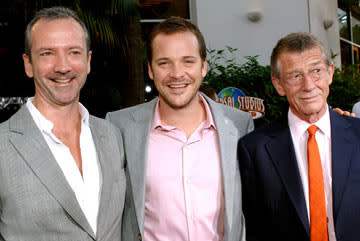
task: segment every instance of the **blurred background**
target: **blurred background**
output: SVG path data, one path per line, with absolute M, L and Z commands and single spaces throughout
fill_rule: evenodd
M 81 101 L 95 116 L 104 117 L 107 112 L 151 100 L 157 93 L 147 74 L 145 43 L 149 32 L 156 23 L 171 16 L 180 16 L 190 20 L 198 26 L 205 37 L 208 49 L 209 73 L 203 82 L 219 91 L 223 88 L 231 86 L 239 88 L 246 94 L 264 99 L 266 116 L 259 122 L 266 122 L 279 116 L 286 108 L 286 101 L 278 97 L 271 85 L 269 66 L 271 51 L 277 40 L 289 33 L 298 31 L 311 32 L 320 37 L 330 52 L 337 69 L 329 101 L 330 105 L 349 110 L 360 97 L 359 85 L 360 43 L 360 9 L 359 0 L 229 0 L 225 1 L 211 0 L 104 0 L 100 1 L 68 0 L 0 0 L 0 122 L 9 118 L 24 102 L 26 98 L 34 95 L 33 80 L 26 77 L 21 56 L 24 51 L 24 32 L 26 24 L 32 17 L 35 11 L 45 7 L 56 6 L 67 6 L 76 11 L 88 26 L 91 37 L 92 61 L 91 71 L 86 84 L 81 93 Z

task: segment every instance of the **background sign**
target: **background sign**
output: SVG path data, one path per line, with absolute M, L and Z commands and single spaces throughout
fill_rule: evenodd
M 220 91 L 218 95 L 218 102 L 232 107 L 241 110 L 248 112 L 252 115 L 253 119 L 256 119 L 264 116 L 265 115 L 265 111 L 264 100 L 256 97 L 246 96 L 240 89 L 233 87 L 227 87 Z

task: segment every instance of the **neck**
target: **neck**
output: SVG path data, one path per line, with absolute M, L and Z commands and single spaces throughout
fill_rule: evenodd
M 165 101 L 159 100 L 159 110 L 161 122 L 166 125 L 170 125 L 178 128 L 184 131 L 188 138 L 193 132 L 206 118 L 206 114 L 205 107 L 201 100 L 199 96 L 196 96 L 193 101 L 192 101 L 186 106 L 179 108 L 174 108 L 168 105 Z
M 54 126 L 54 130 L 62 131 L 66 132 L 78 129 L 81 122 L 81 116 L 79 110 L 79 105 L 78 100 L 68 105 L 62 106 L 58 106 L 52 105 L 46 102 L 40 101 L 35 97 L 33 101 L 34 105 L 45 118 L 52 122 Z
M 319 120 L 325 115 L 327 106 L 326 108 L 321 110 L 322 111 L 312 113 L 307 115 L 303 114 L 299 114 L 298 112 L 294 112 L 292 109 L 292 113 L 302 120 L 307 122 L 311 124 L 312 124 L 318 121 Z

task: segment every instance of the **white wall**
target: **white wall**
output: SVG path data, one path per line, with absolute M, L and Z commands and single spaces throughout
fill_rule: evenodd
M 331 51 L 335 54 L 337 54 L 337 56 L 334 60 L 336 66 L 340 67 L 341 63 L 340 51 L 339 30 L 339 26 L 337 12 L 337 0 L 309 0 L 310 12 L 310 31 L 318 36 L 322 41 L 329 51 Z M 326 30 L 324 27 L 324 20 L 332 20 L 333 24 L 331 27 Z
M 238 54 L 239 61 L 244 62 L 243 56 L 249 56 L 260 55 L 258 59 L 261 64 L 269 64 L 271 51 L 279 39 L 292 32 L 305 31 L 320 32 L 320 37 L 336 53 L 340 51 L 338 36 L 337 17 L 336 13 L 337 5 L 337 0 L 191 0 L 196 2 L 196 9 L 192 14 L 193 20 L 198 25 L 206 40 L 208 48 L 217 49 L 223 49 L 226 45 L 239 49 Z M 254 23 L 249 21 L 246 16 L 248 12 L 255 10 L 262 12 L 262 19 L 258 22 Z M 330 18 L 334 18 L 334 25 L 326 32 L 323 27 L 322 18 L 328 13 Z M 316 12 L 310 8 L 319 8 Z M 321 13 L 321 19 L 316 15 Z M 333 39 L 334 32 L 336 36 Z M 311 10 L 309 14 L 309 7 Z

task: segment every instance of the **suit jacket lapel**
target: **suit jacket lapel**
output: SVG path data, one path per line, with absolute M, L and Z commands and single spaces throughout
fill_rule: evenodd
M 137 219 L 140 229 L 141 234 L 143 235 L 144 223 L 145 202 L 146 182 L 146 167 L 148 148 L 149 138 L 152 121 L 155 107 L 157 102 L 157 98 L 146 104 L 140 109 L 131 114 L 134 119 L 134 126 L 128 130 L 132 132 L 127 134 L 129 135 L 128 142 L 128 146 L 132 148 L 132 151 L 127 151 L 128 166 L 131 181 L 132 189 L 134 200 Z
M 107 219 L 109 212 L 112 212 L 112 210 L 108 210 L 108 203 L 111 197 L 111 192 L 114 181 L 114 173 L 112 169 L 112 163 L 105 162 L 108 160 L 112 160 L 114 157 L 111 156 L 113 152 L 111 148 L 113 143 L 111 143 L 107 136 L 103 134 L 102 129 L 97 123 L 90 118 L 90 126 L 98 157 L 101 169 L 102 179 L 102 183 L 100 203 L 98 215 L 97 233 L 97 237 L 102 237 L 107 234 L 104 234 L 105 229 L 102 227 L 106 227 Z M 118 157 L 119 161 L 120 163 L 120 157 Z
M 228 225 L 228 227 L 232 227 L 233 215 L 234 212 L 233 207 L 233 202 L 239 200 L 234 200 L 234 182 L 233 178 L 237 167 L 237 158 L 236 154 L 238 137 L 236 133 L 237 133 L 237 128 L 233 124 L 233 122 L 222 112 L 223 111 L 211 102 L 209 100 L 208 103 L 211 109 L 217 130 L 219 141 L 219 146 L 221 162 L 224 193 L 225 209 L 225 225 Z M 204 97 L 208 99 L 205 95 Z
M 74 193 L 67 181 L 51 152 L 47 144 L 32 118 L 25 105 L 13 117 L 10 121 L 10 130 L 14 133 L 10 139 L 10 141 L 39 179 L 47 189 L 50 194 L 55 198 L 68 214 L 85 231 L 95 239 L 95 236 L 91 228 L 78 203 Z
M 341 205 L 343 195 L 349 175 L 351 162 L 352 153 L 354 148 L 356 148 L 357 140 L 353 138 L 353 134 L 350 123 L 345 122 L 342 117 L 330 110 L 331 130 L 331 137 L 332 159 L 332 164 L 333 202 L 333 206 L 334 220 L 337 220 L 338 211 Z
M 309 225 L 306 205 L 300 176 L 291 137 L 290 130 L 287 123 L 287 117 L 278 125 L 273 125 L 271 129 L 270 137 L 273 138 L 266 144 L 266 148 L 273 162 L 293 205 L 294 206 L 303 225 L 309 235 Z

